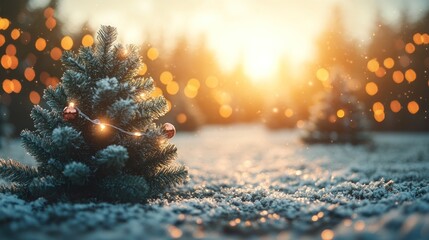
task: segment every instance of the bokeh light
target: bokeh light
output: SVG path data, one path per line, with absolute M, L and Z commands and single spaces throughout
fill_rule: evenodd
M 167 93 L 171 95 L 176 95 L 178 93 L 179 89 L 179 84 L 177 82 L 173 81 L 172 81 L 167 84 L 166 89 Z
M 221 117 L 225 118 L 229 118 L 232 114 L 233 111 L 231 106 L 227 104 L 222 105 L 219 109 L 219 113 Z
M 40 95 L 39 93 L 35 91 L 31 91 L 29 95 L 30 102 L 35 105 L 39 104 L 41 99 Z
M 317 70 L 316 75 L 317 79 L 318 79 L 323 82 L 327 81 L 329 78 L 329 74 L 328 70 L 324 68 L 321 68 Z
M 35 72 L 33 68 L 29 67 L 25 69 L 24 74 L 25 78 L 29 81 L 30 81 L 34 80 L 35 76 Z
M 46 40 L 43 38 L 38 38 L 35 43 L 35 48 L 39 51 L 43 51 L 46 47 Z
M 374 72 L 374 73 L 378 70 L 380 66 L 379 65 L 379 61 L 378 63 L 377 59 L 373 58 L 375 59 L 371 59 L 369 62 L 368 60 L 367 67 L 370 72 Z
M 81 42 L 84 47 L 88 47 L 92 46 L 94 42 L 94 38 L 91 36 L 93 35 L 87 34 L 84 36 L 83 37 Z
M 16 50 L 17 52 L 15 45 L 11 44 L 9 44 L 6 48 L 6 54 L 9 56 L 15 56 L 16 54 Z
M 187 117 L 185 113 L 181 113 L 176 116 L 176 120 L 179 124 L 183 124 L 187 121 Z
M 64 36 L 61 41 L 61 47 L 65 50 L 70 50 L 73 46 L 73 39 L 69 36 Z
M 394 71 L 392 77 L 392 78 L 394 82 L 399 84 L 403 82 L 404 80 L 404 75 L 401 71 L 397 70 L 398 71 Z
M 62 54 L 62 50 L 60 48 L 56 47 L 55 47 L 50 51 L 50 55 L 53 60 L 59 60 L 61 58 Z
M 407 43 L 405 46 L 405 51 L 410 54 L 414 53 L 415 51 L 415 47 L 413 43 Z
M 212 88 L 216 88 L 218 86 L 219 82 L 218 78 L 214 76 L 210 76 L 206 78 L 205 83 L 207 87 Z
M 12 79 L 14 80 L 11 80 L 12 85 L 13 83 L 13 92 L 17 93 L 21 93 L 20 92 L 22 88 L 22 85 L 21 84 L 17 79 Z
M 395 63 L 393 59 L 389 57 L 390 58 L 386 58 L 383 63 L 386 68 L 389 69 L 393 68 Z
M 405 73 L 405 79 L 410 83 L 416 80 L 416 72 L 412 69 L 408 69 Z
M 5 92 L 9 94 L 13 92 L 14 88 L 14 86 L 11 80 L 7 79 L 5 79 L 2 84 L 2 87 L 4 91 Z
M 4 45 L 5 41 L 6 41 L 4 35 L 0 34 L 0 47 Z
M 19 29 L 13 29 L 11 32 L 11 38 L 14 40 L 18 39 L 20 37 L 21 33 Z
M 407 106 L 408 110 L 411 114 L 416 114 L 419 110 L 419 105 L 416 101 L 412 101 L 410 102 L 409 102 Z
M 339 109 L 336 114 L 337 114 L 338 119 L 339 118 L 343 118 L 345 115 L 345 111 L 343 109 Z
M 392 100 L 390 104 L 390 108 L 392 112 L 396 113 L 400 111 L 402 107 L 399 101 L 397 100 Z
M 386 75 L 386 71 L 385 68 L 381 67 L 380 67 L 376 70 L 375 75 L 380 78 L 381 78 L 385 76 Z
M 370 82 L 366 84 L 365 89 L 368 95 L 373 96 L 378 92 L 378 88 L 377 84 L 373 82 Z
M 147 65 L 143 63 L 142 63 L 139 69 L 137 74 L 141 76 L 145 75 L 147 71 Z
M 55 29 L 55 27 L 57 23 L 56 24 L 56 19 L 53 17 L 49 17 L 45 22 L 45 27 L 46 25 L 47 29 L 52 30 L 54 27 Z
M 163 92 L 161 88 L 157 87 L 155 87 L 151 94 L 152 97 L 158 97 L 163 95 Z
M 294 111 L 291 109 L 289 108 L 285 110 L 284 115 L 289 118 L 293 116 L 294 115 Z
M 147 53 L 147 57 L 151 60 L 152 60 L 152 61 L 157 59 L 159 55 L 159 53 L 157 49 L 153 47 L 149 48 L 151 49 L 148 49 Z
M 165 71 L 160 74 L 160 79 L 161 83 L 165 84 L 166 85 L 170 83 L 172 80 L 173 82 L 173 77 L 172 73 L 168 71 Z

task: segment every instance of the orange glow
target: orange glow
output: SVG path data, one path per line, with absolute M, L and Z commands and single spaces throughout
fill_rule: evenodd
M 380 102 L 375 102 L 373 105 L 373 109 L 372 107 L 374 114 L 379 114 L 383 112 L 384 112 L 384 105 Z
M 379 68 L 379 61 L 378 63 L 377 59 L 373 58 L 375 59 L 371 59 L 369 62 L 368 60 L 367 67 L 370 72 L 374 72 L 375 73 Z
M 405 47 L 405 51 L 410 54 L 414 53 L 415 49 L 415 48 L 414 44 L 410 43 L 407 43 Z
M 25 78 L 29 81 L 30 81 L 34 80 L 35 76 L 35 72 L 33 68 L 29 67 L 25 69 L 24 74 Z
M 338 119 L 339 118 L 343 118 L 345 115 L 345 111 L 343 109 L 339 109 L 336 114 L 337 114 Z
M 181 113 L 177 115 L 176 118 L 177 122 L 181 124 L 183 124 L 187 121 L 187 117 L 186 114 L 182 113 Z
M 45 9 L 44 12 L 44 16 L 45 18 L 49 18 L 54 16 L 54 9 L 50 7 L 49 7 Z
M 147 51 L 147 57 L 151 60 L 153 61 L 154 60 L 158 58 L 159 54 L 158 50 L 156 48 L 152 47 Z
M 6 48 L 6 54 L 9 56 L 14 56 L 16 55 L 16 51 L 17 51 L 15 46 L 13 44 L 9 44 Z
M 4 45 L 5 41 L 5 39 L 4 35 L 0 34 L 0 47 Z
M 0 16 L 0 30 L 5 30 L 9 27 L 10 23 L 8 19 L 4 18 L 1 18 Z
M 55 47 L 50 51 L 50 55 L 53 60 L 59 60 L 61 58 L 62 54 L 62 50 L 60 48 L 56 47 Z
M 141 76 L 143 76 L 147 71 L 147 65 L 143 63 L 142 64 L 139 69 L 137 74 Z
M 322 231 L 321 236 L 322 240 L 331 240 L 333 239 L 335 235 L 333 231 L 329 229 L 324 229 L 326 230 Z
M 22 85 L 21 84 L 18 80 L 14 79 L 10 82 L 13 84 L 13 92 L 17 93 L 21 93 L 20 92 L 22 88 Z
M 416 80 L 416 74 L 414 70 L 412 69 L 408 69 L 405 73 L 405 79 L 410 83 Z
M 224 118 L 229 118 L 232 114 L 233 111 L 230 105 L 227 105 L 225 104 L 220 107 L 219 112 L 220 116 Z
M 35 43 L 35 46 L 38 51 L 43 51 L 46 47 L 46 40 L 43 38 L 38 38 Z
M 429 44 L 429 34 L 425 33 L 422 35 L 423 43 L 425 44 Z
M 160 79 L 161 83 L 165 84 L 166 85 L 170 83 L 172 80 L 173 82 L 173 77 L 172 73 L 168 71 L 165 71 L 160 74 Z
M 18 67 L 19 61 L 17 57 L 15 56 L 11 56 L 10 58 L 12 62 L 12 65 L 11 63 L 10 69 L 16 69 Z
M 46 20 L 45 25 L 49 30 L 53 30 L 51 29 L 55 28 L 56 24 L 56 22 L 55 18 L 51 17 L 50 17 Z
M 151 97 L 155 97 L 162 96 L 163 94 L 162 88 L 161 90 L 159 87 L 155 87 L 155 88 L 151 95 L 153 96 Z
M 41 98 L 39 93 L 35 91 L 31 91 L 29 95 L 29 98 L 32 104 L 36 105 L 40 103 Z
M 375 73 L 376 76 L 382 78 L 380 77 L 384 77 L 386 75 L 386 71 L 383 67 L 379 67 Z
M 390 58 L 386 58 L 383 63 L 386 68 L 389 69 L 393 68 L 393 67 L 395 63 L 393 59 L 389 57 Z
M 404 74 L 400 71 L 396 70 L 398 71 L 394 71 L 392 77 L 394 82 L 399 84 L 403 82 L 404 80 Z
M 13 92 L 14 88 L 14 85 L 11 80 L 7 79 L 5 79 L 2 84 L 3 90 L 7 93 L 9 94 Z
M 368 95 L 373 96 L 378 92 L 378 88 L 377 84 L 373 82 L 370 82 L 366 84 L 365 89 Z
M 62 38 L 61 43 L 61 47 L 65 50 L 70 50 L 73 46 L 73 40 L 70 36 L 66 36 Z
M 103 131 L 106 127 L 106 125 L 102 123 L 100 123 L 99 126 L 100 126 L 100 130 Z
M 377 122 L 381 122 L 384 121 L 385 117 L 385 113 L 383 112 L 379 112 L 381 113 L 374 113 L 374 118 Z
M 82 39 L 82 41 L 81 41 L 83 46 L 85 47 L 89 47 L 93 45 L 94 41 L 94 39 L 90 34 L 86 34 Z
M 187 85 L 191 86 L 197 89 L 201 88 L 200 87 L 200 83 L 199 80 L 195 78 L 191 78 L 188 82 Z
M 321 68 L 317 70 L 316 75 L 317 79 L 318 79 L 323 82 L 327 81 L 329 78 L 329 74 L 328 70 L 324 68 Z
M 390 107 L 392 112 L 396 113 L 400 111 L 402 107 L 399 101 L 397 100 L 393 100 L 392 102 L 391 100 Z
M 194 98 L 196 97 L 198 93 L 198 89 L 191 85 L 187 85 L 184 90 L 184 93 L 186 97 L 190 98 Z
M 179 90 L 179 86 L 177 82 L 173 81 L 171 81 L 168 85 L 167 83 L 166 89 L 167 93 L 171 95 L 176 95 Z
M 214 76 L 210 76 L 206 78 L 205 83 L 207 87 L 211 88 L 215 88 L 217 87 L 219 83 L 218 79 Z
M 423 44 L 423 38 L 421 34 L 419 33 L 417 33 L 413 35 L 413 40 L 415 44 L 419 45 Z
M 19 29 L 13 29 L 11 32 L 11 38 L 14 40 L 18 39 L 20 37 L 21 33 Z
M 285 110 L 284 115 L 289 118 L 293 116 L 294 114 L 293 110 L 289 108 Z
M 416 101 L 412 101 L 410 102 L 409 102 L 407 106 L 408 110 L 411 114 L 416 114 L 419 110 L 419 105 Z
M 7 55 L 3 55 L 1 59 L 1 65 L 2 65 L 4 69 L 9 69 L 12 65 L 12 61 L 11 57 Z
M 172 107 L 172 105 L 170 101 L 168 100 L 166 100 L 167 106 L 167 112 L 171 111 Z

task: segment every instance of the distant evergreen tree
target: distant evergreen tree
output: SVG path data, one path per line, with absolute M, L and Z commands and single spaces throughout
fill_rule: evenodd
M 370 139 L 366 131 L 368 128 L 368 123 L 363 106 L 356 98 L 350 90 L 346 82 L 348 79 L 338 73 L 334 73 L 331 82 L 332 88 L 325 91 L 320 97 L 319 102 L 312 107 L 310 111 L 310 117 L 307 123 L 305 133 L 302 138 L 306 143 L 348 143 L 357 144 L 366 142 Z
M 61 83 L 55 88 L 45 89 L 44 98 L 51 109 L 44 109 L 36 105 L 31 112 L 36 131 L 24 130 L 21 135 L 24 145 L 38 162 L 38 167 L 28 167 L 12 160 L 0 160 L 0 176 L 11 181 L 12 185 L 0 187 L 1 192 L 10 192 L 26 199 L 44 197 L 50 200 L 69 200 L 96 199 L 105 201 L 138 202 L 163 192 L 168 188 L 184 181 L 187 177 L 186 167 L 174 163 L 177 148 L 166 141 L 173 136 L 169 129 L 155 125 L 153 121 L 164 115 L 167 110 L 166 100 L 162 96 L 154 98 L 150 95 L 154 87 L 152 79 L 139 77 L 137 73 L 141 63 L 137 48 L 133 46 L 114 45 L 117 33 L 115 27 L 103 26 L 98 34 L 98 43 L 93 47 L 81 47 L 77 55 L 69 51 L 63 54 L 62 61 L 65 68 Z M 75 108 L 70 102 L 76 103 Z

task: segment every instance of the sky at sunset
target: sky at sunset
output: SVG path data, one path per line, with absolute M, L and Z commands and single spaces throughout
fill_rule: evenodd
M 86 21 L 94 29 L 98 29 L 100 25 L 105 24 L 116 26 L 119 32 L 119 38 L 126 43 L 142 43 L 150 35 L 151 40 L 156 41 L 162 37 L 167 48 L 174 46 L 174 41 L 179 36 L 186 36 L 193 40 L 205 37 L 225 70 L 231 70 L 240 59 L 244 60 L 246 72 L 256 78 L 263 78 L 275 73 L 278 60 L 284 56 L 288 58 L 293 67 L 297 69 L 314 54 L 314 45 L 315 39 L 324 28 L 325 23 L 330 19 L 331 11 L 334 6 L 339 6 L 345 12 L 344 23 L 349 34 L 364 44 L 369 40 L 377 11 L 379 10 L 383 18 L 394 24 L 400 17 L 400 13 L 403 9 L 408 12 L 411 20 L 417 20 L 425 11 L 429 5 L 427 0 L 402 1 L 398 0 L 309 0 L 293 1 L 271 0 L 267 1 L 249 0 L 214 0 L 210 1 L 192 0 L 151 0 L 147 1 L 135 0 L 120 1 L 112 0 L 64 0 L 59 2 L 57 17 L 65 23 L 66 33 L 72 33 L 79 30 Z M 32 6 L 37 7 L 45 2 L 33 0 Z

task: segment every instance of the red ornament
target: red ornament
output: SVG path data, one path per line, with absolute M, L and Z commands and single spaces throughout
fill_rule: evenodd
M 64 108 L 63 113 L 63 117 L 64 121 L 68 121 L 75 120 L 77 118 L 78 114 L 78 113 L 77 109 L 73 106 L 68 106 Z
M 164 123 L 162 127 L 162 131 L 166 138 L 167 137 L 169 139 L 173 138 L 175 136 L 176 132 L 176 130 L 173 124 L 169 123 Z

